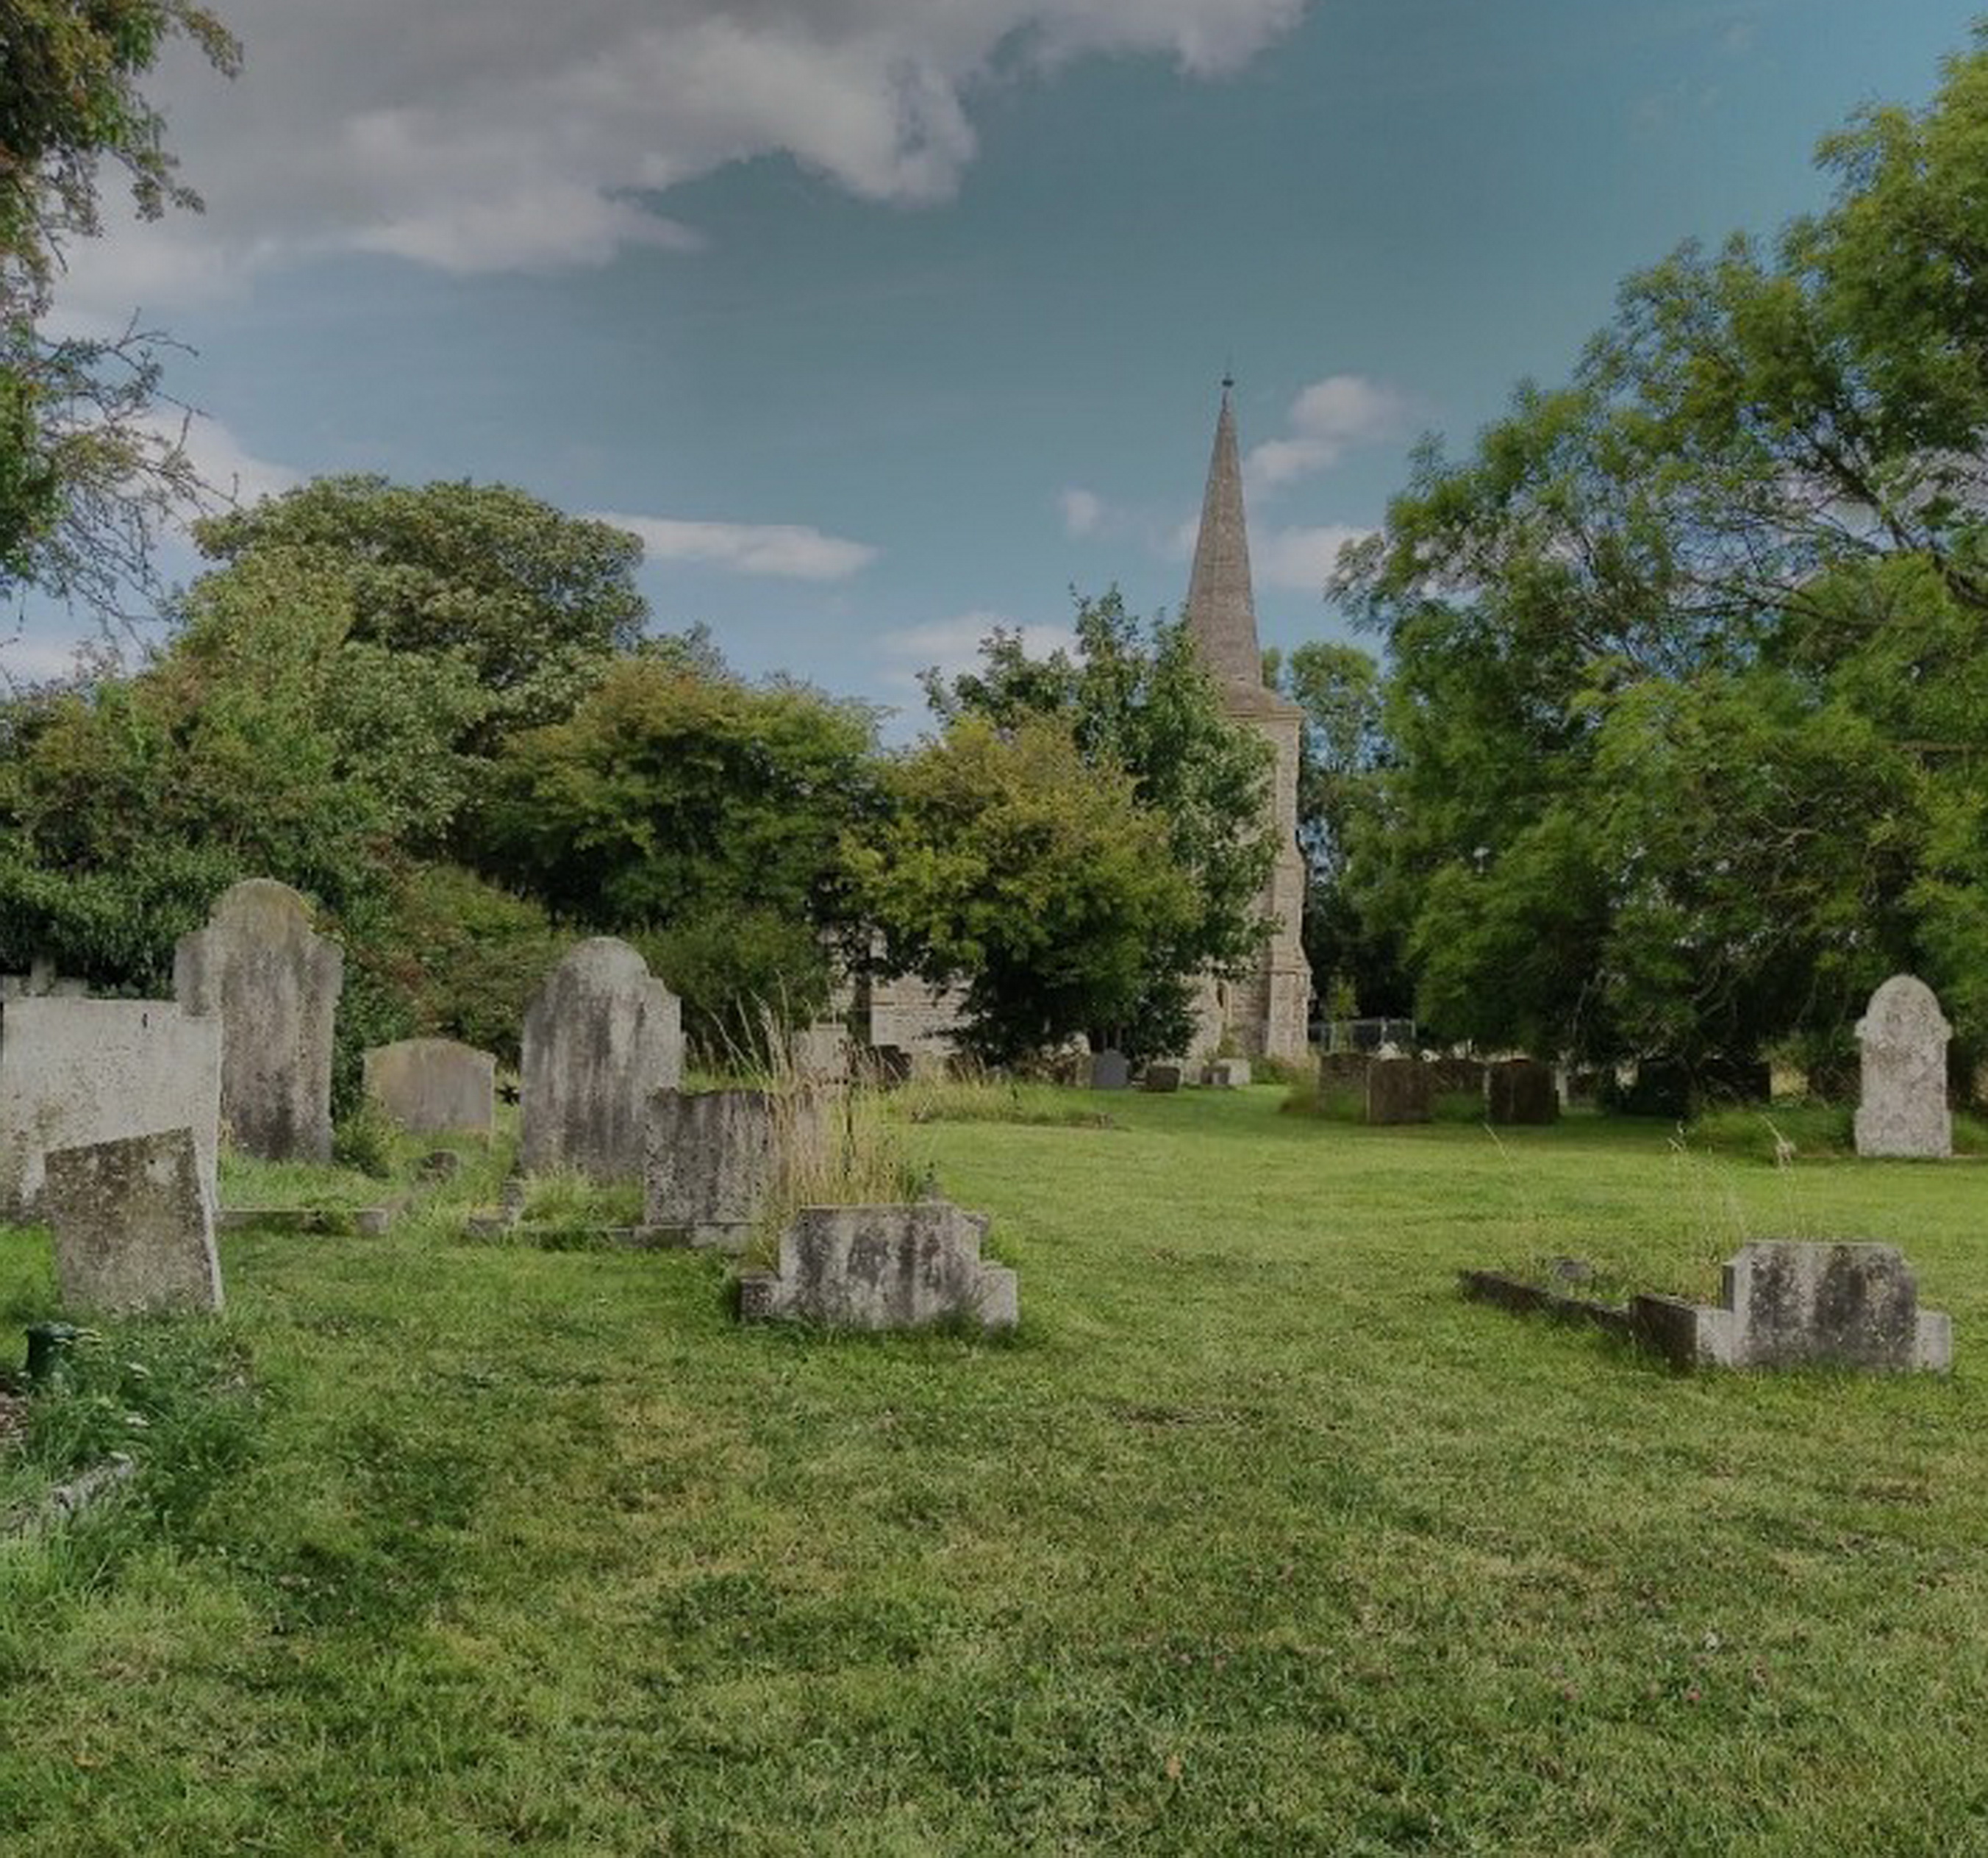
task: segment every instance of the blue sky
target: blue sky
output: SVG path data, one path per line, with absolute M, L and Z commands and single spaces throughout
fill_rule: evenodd
M 566 509 L 627 516 L 650 544 L 642 579 L 660 627 L 704 621 L 742 671 L 791 670 L 840 692 L 908 704 L 919 665 L 961 662 L 995 620 L 1057 635 L 1071 587 L 1119 585 L 1137 610 L 1178 604 L 1223 367 L 1235 368 L 1266 642 L 1341 634 L 1318 590 L 1338 540 L 1378 523 L 1419 432 L 1465 445 L 1522 377 L 1561 377 L 1626 272 L 1688 237 L 1772 228 L 1824 198 L 1810 151 L 1861 102 L 1925 100 L 1980 0 L 218 0 L 246 52 L 233 86 L 175 56 L 155 85 L 207 215 L 113 234 L 75 256 L 63 313 L 84 327 L 142 311 L 193 345 L 170 384 L 204 412 L 195 452 L 246 492 L 333 469 L 514 482 Z M 23 669 L 47 665 L 69 628 L 45 614 L 6 653 Z

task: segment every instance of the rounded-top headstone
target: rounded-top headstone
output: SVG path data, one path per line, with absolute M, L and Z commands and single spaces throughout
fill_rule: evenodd
M 248 1154 L 272 1159 L 328 1160 L 332 1143 L 330 1101 L 333 1020 L 343 982 L 343 955 L 336 944 L 313 932 L 309 906 L 297 892 L 272 879 L 248 879 L 235 885 L 215 902 L 207 926 L 181 939 L 175 949 L 175 994 L 191 1014 L 218 1014 L 222 1023 L 221 1119 L 235 1143 Z
M 577 945 L 552 971 L 526 1010 L 522 1036 L 521 1091 L 523 1163 L 531 1171 L 570 1166 L 601 1179 L 637 1178 L 642 1173 L 647 1105 L 653 1092 L 679 1085 L 684 1059 L 680 1003 L 631 946 L 614 937 L 593 937 Z
M 1915 976 L 1898 974 L 1878 987 L 1856 1029 L 1861 1047 L 1860 1104 L 1855 1116 L 1855 1146 L 1859 1156 L 1942 1159 L 1952 1153 L 1952 1121 L 1947 1099 L 1946 1053 L 1951 1031 L 1932 990 Z

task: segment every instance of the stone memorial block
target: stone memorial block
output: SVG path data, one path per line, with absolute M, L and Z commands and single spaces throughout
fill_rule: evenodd
M 1205 1068 L 1203 1081 L 1207 1088 L 1222 1089 L 1236 1089 L 1247 1087 L 1253 1079 L 1249 1060 L 1239 1058 L 1224 1058 L 1211 1061 Z
M 1948 1102 L 1946 1049 L 1951 1031 L 1932 991 L 1914 976 L 1899 974 L 1878 987 L 1856 1029 L 1861 1050 L 1861 1095 L 1854 1122 L 1858 1155 L 1874 1157 L 1944 1158 L 1952 1154 L 1952 1119 Z
M 1537 1060 L 1523 1058 L 1499 1061 L 1487 1067 L 1486 1093 L 1487 1119 L 1493 1125 L 1540 1125 L 1557 1122 L 1561 1110 L 1554 1067 Z
M 798 1029 L 789 1036 L 789 1061 L 796 1078 L 806 1083 L 817 1085 L 844 1085 L 850 1081 L 854 1048 L 848 1031 L 839 1023 L 823 1023 Z
M 1431 1119 L 1432 1091 L 1430 1069 L 1419 1060 L 1411 1058 L 1377 1058 L 1369 1061 L 1365 1075 L 1365 1122 L 1372 1125 L 1388 1125 L 1427 1122 Z
M 1146 1091 L 1165 1094 L 1177 1092 L 1182 1085 L 1182 1068 L 1178 1064 L 1156 1063 L 1146 1065 L 1142 1075 L 1142 1087 Z
M 823 1121 L 822 1105 L 812 1094 L 734 1088 L 691 1094 L 668 1088 L 653 1093 L 649 1103 L 644 1176 L 644 1224 L 693 1246 L 741 1251 L 777 1180 L 785 1147 L 817 1133 Z
M 1716 1308 L 1665 1297 L 1638 1296 L 1630 1302 L 1631 1322 L 1639 1339 L 1680 1366 L 1712 1365 L 1740 1368 L 1780 1368 L 1825 1366 L 1882 1371 L 1948 1371 L 1951 1364 L 1951 1318 L 1919 1306 L 1916 1279 L 1897 1247 L 1885 1244 L 1771 1240 L 1747 1244 L 1725 1267 L 1722 1305 Z
M 684 1063 L 680 1002 L 649 970 L 637 950 L 614 937 L 594 937 L 577 945 L 553 970 L 527 1010 L 523 1028 L 522 1076 L 522 1166 L 529 1172 L 571 1166 L 602 1179 L 638 1178 L 642 1174 L 647 1103 L 656 1091 L 678 1086 Z
M 222 1027 L 221 1119 L 232 1141 L 247 1154 L 269 1159 L 330 1160 L 333 1137 L 330 1102 L 334 1016 L 342 987 L 343 955 L 337 945 L 313 932 L 308 905 L 296 891 L 271 879 L 251 879 L 233 885 L 215 905 L 207 926 L 181 939 L 175 949 L 174 991 L 180 1004 L 191 1014 L 218 1016 Z
M 24 1216 L 33 1210 L 42 1189 L 47 1151 L 181 1129 L 191 1129 L 201 1179 L 211 1200 L 214 1196 L 222 1061 L 223 1030 L 218 1017 L 191 1017 L 174 1003 L 48 997 L 19 999 L 0 1004 L 0 1218 Z
M 65 1308 L 111 1313 L 218 1309 L 222 1294 L 210 1195 L 203 1181 L 193 1132 L 180 1129 L 52 1150 L 47 1154 L 41 1212 L 52 1233 L 59 1289 Z
M 1102 1091 L 1121 1091 L 1130 1088 L 1130 1063 L 1124 1054 L 1114 1048 L 1094 1054 L 1090 1061 L 1090 1088 Z
M 415 1038 L 367 1051 L 363 1059 L 365 1092 L 390 1117 L 409 1132 L 424 1134 L 464 1133 L 488 1138 L 494 1129 L 495 1058 L 465 1044 L 444 1038 Z
M 867 1330 L 915 1328 L 945 1321 L 969 1322 L 990 1331 L 1013 1328 L 1018 1318 L 1017 1284 L 1013 1271 L 983 1262 L 979 1254 L 989 1221 L 941 1200 L 878 1206 L 803 1208 L 782 1237 L 777 1271 L 749 1273 L 741 1278 L 739 1313 L 742 1320 L 799 1320 L 834 1328 Z

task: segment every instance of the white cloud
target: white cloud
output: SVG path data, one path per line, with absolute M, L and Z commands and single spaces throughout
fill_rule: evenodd
M 349 249 L 385 252 L 460 272 L 600 263 L 628 245 L 683 245 L 695 235 L 651 207 L 675 185 L 737 161 L 781 154 L 865 198 L 912 204 L 947 198 L 977 150 L 969 107 L 977 88 L 1094 54 L 1165 56 L 1195 78 L 1232 72 L 1300 22 L 1310 0 L 239 0 L 225 11 L 245 46 L 243 74 L 229 85 L 176 45 L 147 87 L 166 110 L 184 177 L 207 198 L 207 215 L 117 232 L 95 251 L 79 247 L 65 298 L 76 315 L 122 316 L 135 302 L 159 310 L 230 288 L 269 263 Z
M 1072 487 L 1061 492 L 1060 504 L 1067 534 L 1072 538 L 1087 537 L 1097 532 L 1105 518 L 1105 506 L 1102 499 L 1087 489 Z
M 869 545 L 828 535 L 812 526 L 677 519 L 613 513 L 596 513 L 597 519 L 632 532 L 641 538 L 649 560 L 690 562 L 714 565 L 743 574 L 820 581 L 836 580 L 854 574 L 876 558 L 879 551 Z
M 1307 385 L 1294 398 L 1286 417 L 1290 434 L 1254 446 L 1245 460 L 1246 478 L 1251 489 L 1269 490 L 1304 475 L 1336 465 L 1350 448 L 1398 435 L 1405 422 L 1409 405 L 1405 397 L 1392 387 L 1356 374 L 1331 376 Z
M 1040 624 L 1019 625 L 998 612 L 983 609 L 884 634 L 876 641 L 880 651 L 890 663 L 885 682 L 904 690 L 916 688 L 919 672 L 935 667 L 945 677 L 955 676 L 979 664 L 980 643 L 996 629 L 1020 633 L 1026 655 L 1043 659 L 1058 649 L 1074 654 L 1078 648 L 1075 633 L 1067 627 Z
M 1347 543 L 1363 540 L 1373 533 L 1371 530 L 1343 524 L 1330 524 L 1317 526 L 1272 529 L 1250 538 L 1253 577 L 1260 584 L 1283 590 L 1319 594 L 1337 564 L 1340 550 Z

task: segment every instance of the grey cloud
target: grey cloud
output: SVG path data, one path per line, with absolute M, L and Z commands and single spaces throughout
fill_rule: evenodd
M 188 180 L 208 198 L 206 218 L 126 232 L 76 253 L 69 298 L 80 312 L 129 307 L 133 286 L 149 291 L 148 306 L 230 286 L 255 267 L 326 251 L 369 248 L 462 272 L 601 262 L 630 242 L 694 243 L 656 202 L 672 186 L 735 160 L 783 152 L 863 197 L 914 205 L 945 198 L 976 151 L 970 108 L 979 86 L 1025 79 L 1082 54 L 1164 55 L 1197 76 L 1233 69 L 1298 23 L 1310 0 L 221 0 L 246 53 L 241 79 L 226 85 L 184 49 L 171 56 L 154 83 Z

